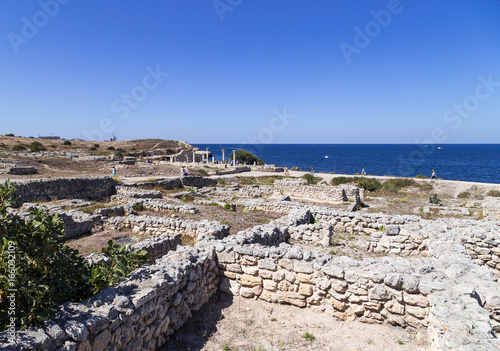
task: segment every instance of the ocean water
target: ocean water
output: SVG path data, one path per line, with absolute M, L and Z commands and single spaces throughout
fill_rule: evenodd
M 413 177 L 421 173 L 430 178 L 432 170 L 436 171 L 437 177 L 450 180 L 455 180 L 492 183 L 500 183 L 500 144 L 449 144 L 439 145 L 389 144 L 261 144 L 254 145 L 220 144 L 194 144 L 202 150 L 208 147 L 215 159 L 219 161 L 222 157 L 222 148 L 226 148 L 226 160 L 233 149 L 241 149 L 248 150 L 268 164 L 274 164 L 278 166 L 298 167 L 308 172 L 313 166 L 316 172 L 333 172 L 339 174 L 349 174 L 360 173 L 363 167 L 368 175 Z

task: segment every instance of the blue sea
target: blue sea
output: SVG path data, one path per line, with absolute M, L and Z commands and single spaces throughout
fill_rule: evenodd
M 455 180 L 492 183 L 500 183 L 500 144 L 454 144 L 432 145 L 398 144 L 260 144 L 253 145 L 247 144 L 242 145 L 232 144 L 194 144 L 202 150 L 208 147 L 215 159 L 219 161 L 222 157 L 221 149 L 226 148 L 226 160 L 233 149 L 243 149 L 251 152 L 260 158 L 267 164 L 274 164 L 278 166 L 298 167 L 308 172 L 313 166 L 316 172 L 333 172 L 339 174 L 349 174 L 360 173 L 363 167 L 368 175 L 413 177 L 421 173 L 430 178 L 433 168 L 436 172 L 437 177 L 450 180 Z

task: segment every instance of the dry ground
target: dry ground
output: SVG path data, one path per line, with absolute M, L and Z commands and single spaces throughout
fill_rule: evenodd
M 159 351 L 283 351 L 311 350 L 330 351 L 399 351 L 428 350 L 425 332 L 410 331 L 388 325 L 369 324 L 353 321 L 342 321 L 327 314 L 287 305 L 271 304 L 261 300 L 246 299 L 239 297 L 232 297 L 223 293 L 219 293 L 199 311 L 195 312 L 190 320 L 178 331 L 170 339 Z M 313 341 L 306 341 L 303 337 L 307 332 L 314 337 Z

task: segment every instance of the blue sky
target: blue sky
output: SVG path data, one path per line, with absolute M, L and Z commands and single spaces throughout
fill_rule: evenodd
M 68 138 L 109 139 L 112 130 L 119 139 L 159 138 L 183 140 L 192 143 L 414 143 L 418 141 L 444 143 L 498 143 L 500 121 L 500 0 L 410 0 L 370 1 L 348 0 L 313 1 L 239 0 L 178 1 L 164 0 L 47 0 L 35 1 L 3 0 L 0 4 L 0 134 L 11 133 L 24 136 L 57 135 Z

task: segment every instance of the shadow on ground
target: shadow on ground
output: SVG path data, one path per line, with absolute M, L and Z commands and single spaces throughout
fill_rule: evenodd
M 175 332 L 170 338 L 165 345 L 157 349 L 157 351 L 199 351 L 203 349 L 207 341 L 217 330 L 217 325 L 220 320 L 224 318 L 222 311 L 232 305 L 233 301 L 233 296 L 219 292 L 211 298 L 209 302 L 202 307 L 199 311 L 194 312 L 192 317 L 187 321 L 185 325 Z

